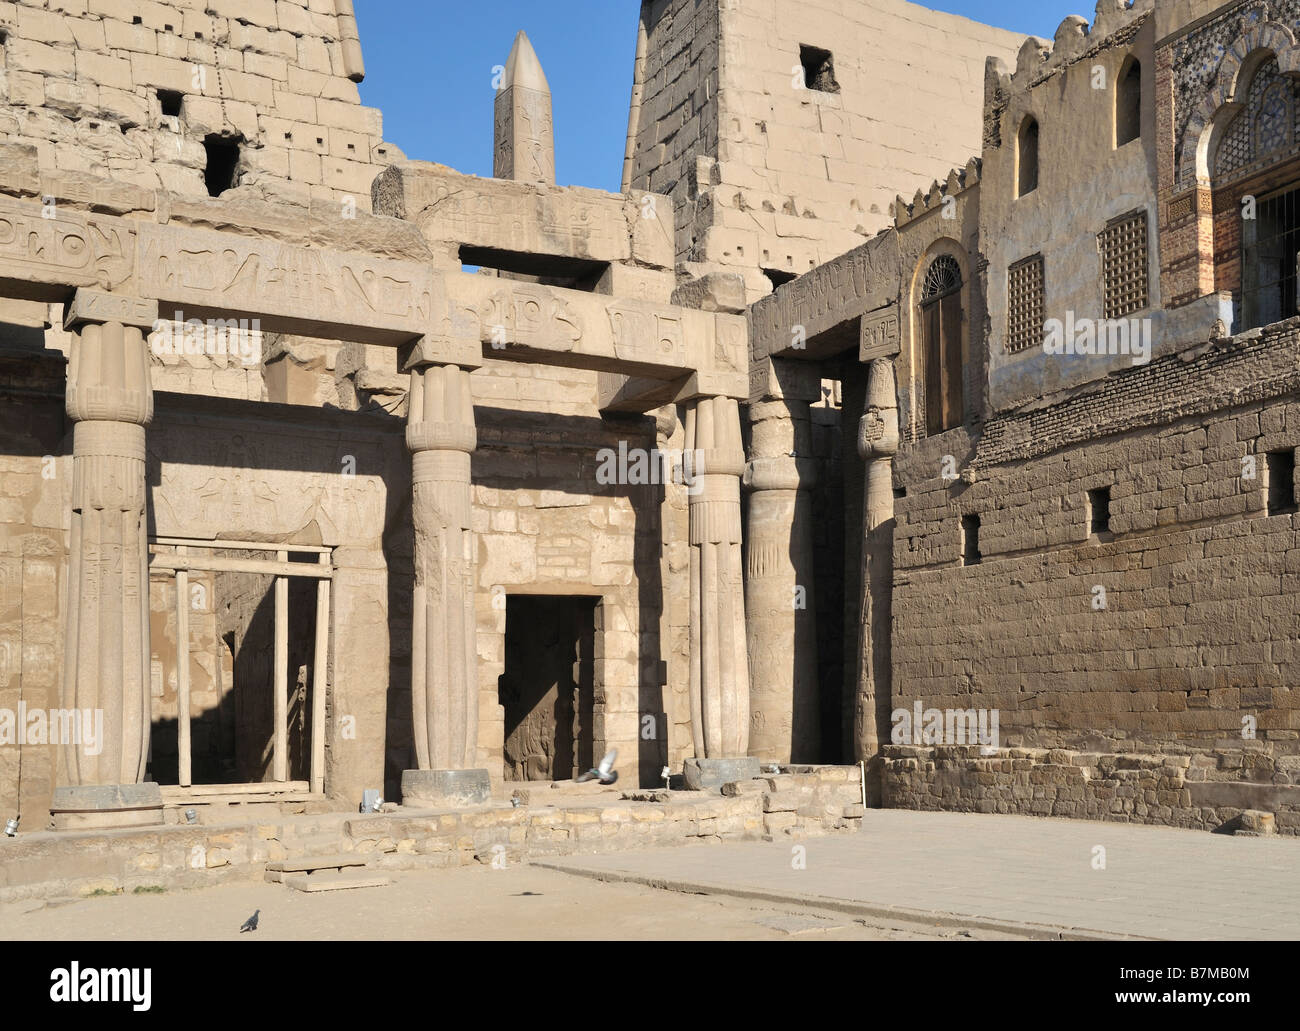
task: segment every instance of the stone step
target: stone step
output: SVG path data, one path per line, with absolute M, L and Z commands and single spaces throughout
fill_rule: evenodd
M 385 886 L 392 883 L 391 878 L 385 876 L 360 872 L 353 870 L 335 870 L 310 873 L 285 873 L 283 883 L 288 887 L 307 892 L 314 892 Z
M 368 865 L 368 857 L 363 855 L 334 853 L 326 855 L 304 856 L 268 862 L 266 869 L 267 873 L 285 873 L 308 872 L 319 870 L 339 870 L 351 867 L 364 867 Z

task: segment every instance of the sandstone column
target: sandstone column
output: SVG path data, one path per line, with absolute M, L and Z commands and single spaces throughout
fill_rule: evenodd
M 891 608 L 894 534 L 893 457 L 897 454 L 900 438 L 893 361 L 882 357 L 870 363 L 865 410 L 859 425 L 858 450 L 866 464 L 860 613 L 861 643 L 854 721 L 855 758 L 868 760 L 878 752 L 882 730 L 887 733 L 891 696 Z
M 156 784 L 143 784 L 151 724 L 150 658 L 145 427 L 152 417 L 153 404 L 147 336 L 157 313 L 156 305 L 80 290 L 65 319 L 72 332 L 65 405 L 68 417 L 74 422 L 67 614 L 62 707 L 103 718 L 103 740 L 90 749 L 85 742 L 62 742 L 61 786 L 56 789 L 51 810 L 58 828 L 160 823 L 162 798 Z
M 507 61 L 494 106 L 494 177 L 524 182 L 555 183 L 555 168 L 551 92 L 544 72 L 526 33 L 519 31 Z
M 812 453 L 809 402 L 820 396 L 819 367 L 785 362 L 779 373 L 772 362 L 766 385 L 751 399 L 752 455 L 745 472 L 745 484 L 750 490 L 746 536 L 745 599 L 751 684 L 750 754 L 779 762 L 816 762 L 820 748 L 817 647 L 814 583 L 813 512 L 810 490 L 817 478 Z
M 701 399 L 686 411 L 686 465 L 688 470 L 691 602 L 690 658 L 692 727 L 697 760 L 745 757 L 749 742 L 749 683 L 741 560 L 740 478 L 745 467 L 737 401 L 720 397 Z
M 419 771 L 405 771 L 402 783 L 403 802 L 468 802 L 485 800 L 490 790 L 487 770 L 473 769 L 478 749 L 478 684 L 476 662 L 475 575 L 476 546 L 471 522 L 471 455 L 477 444 L 469 373 L 456 366 L 419 365 L 412 370 L 408 406 L 407 445 L 412 454 L 415 585 L 413 611 L 412 682 L 413 725 Z

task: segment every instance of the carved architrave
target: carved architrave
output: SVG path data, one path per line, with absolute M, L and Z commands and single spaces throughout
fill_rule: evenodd
M 390 342 L 425 334 L 432 325 L 440 290 L 430 270 L 420 264 L 205 231 L 144 224 L 139 228 L 139 295 L 162 302 L 164 316 L 169 305 L 188 306 L 234 315 L 263 315 L 302 324 L 302 332 L 326 333 L 330 328 L 352 327 L 346 338 Z

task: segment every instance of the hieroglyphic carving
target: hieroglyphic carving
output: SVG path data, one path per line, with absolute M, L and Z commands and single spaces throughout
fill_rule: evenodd
M 864 314 L 861 321 L 859 361 L 866 363 L 877 358 L 889 357 L 898 353 L 900 349 L 900 329 L 898 309 L 897 305 L 891 305 L 886 308 Z
M 157 302 L 119 294 L 113 294 L 79 287 L 65 310 L 64 327 L 69 330 L 84 322 L 116 322 L 149 330 L 153 328 L 159 314 Z
M 6 200 L 0 201 L 0 277 L 71 286 L 97 286 L 103 289 L 115 289 L 131 277 L 135 261 L 135 234 L 125 223 L 114 218 L 90 219 L 73 214 L 44 217 L 52 212 L 39 203 Z
M 156 534 L 164 536 L 251 538 L 261 534 L 292 535 L 315 523 L 325 544 L 353 543 L 374 536 L 383 525 L 384 505 L 381 478 L 383 458 L 357 441 L 337 442 L 290 432 L 278 425 L 274 434 L 259 431 L 257 424 L 204 423 L 194 427 L 172 425 L 150 436 L 148 464 Z M 378 470 L 372 475 L 342 476 L 338 457 L 345 452 L 357 456 L 359 467 Z
M 583 337 L 583 327 L 579 316 L 560 298 L 545 289 L 525 287 L 494 291 L 459 309 L 477 320 L 481 342 L 495 345 L 513 344 L 562 351 L 572 350 Z
M 667 311 L 656 311 L 644 305 L 632 306 L 613 304 L 606 308 L 612 332 L 615 356 L 621 360 L 636 361 L 656 361 L 680 365 L 685 364 L 685 341 L 681 317 Z
M 167 304 L 192 305 L 230 313 L 275 316 L 321 326 L 362 328 L 373 333 L 421 335 L 429 329 L 433 317 L 436 283 L 430 270 L 413 263 L 168 226 L 141 225 L 139 232 L 139 293 Z

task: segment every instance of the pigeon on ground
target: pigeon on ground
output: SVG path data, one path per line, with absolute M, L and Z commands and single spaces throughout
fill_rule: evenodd
M 598 767 L 590 770 L 575 779 L 580 783 L 598 779 L 601 784 L 607 785 L 615 783 L 618 778 L 618 773 L 612 769 L 617 756 L 617 749 L 611 749 L 603 758 Z
M 259 920 L 260 908 L 244 922 L 240 929 L 240 933 L 248 932 L 257 930 Z

